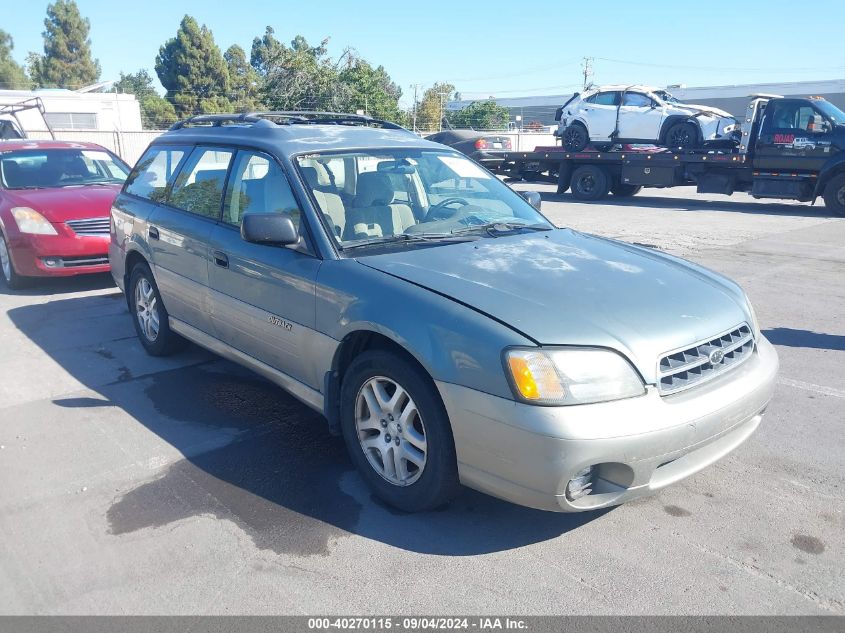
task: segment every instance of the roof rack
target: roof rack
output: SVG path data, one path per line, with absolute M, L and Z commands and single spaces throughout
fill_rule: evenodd
M 0 106 L 0 115 L 9 115 L 14 118 L 26 138 L 26 133 L 18 117 L 18 113 L 26 110 L 37 109 L 41 116 L 52 139 L 55 140 L 55 134 L 50 124 L 45 115 L 46 111 L 41 98 L 36 96 L 14 103 Z
M 263 121 L 280 125 L 305 124 L 364 126 L 388 129 L 404 130 L 405 128 L 395 123 L 363 115 L 343 113 L 316 111 L 257 111 L 237 114 L 210 114 L 193 116 L 172 125 L 169 129 L 172 131 L 195 125 L 217 127 L 225 125 L 253 124 Z

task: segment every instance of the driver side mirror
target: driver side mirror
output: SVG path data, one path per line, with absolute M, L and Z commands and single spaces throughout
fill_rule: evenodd
M 533 191 L 526 191 L 522 192 L 519 192 L 520 196 L 524 198 L 530 205 L 539 211 L 541 208 L 541 196 L 539 192 Z
M 299 244 L 300 238 L 299 233 L 292 220 L 287 214 L 269 213 L 248 213 L 243 216 L 241 224 L 241 235 L 244 240 L 252 243 L 283 246 L 294 246 Z

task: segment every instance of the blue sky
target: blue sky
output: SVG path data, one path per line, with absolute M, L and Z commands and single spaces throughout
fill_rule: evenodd
M 684 83 L 690 86 L 845 78 L 845 10 L 841 0 L 818 0 L 805 6 L 790 0 L 688 3 L 660 0 L 530 3 L 487 1 L 370 2 L 255 0 L 234 3 L 209 0 L 76 0 L 83 14 L 90 19 L 93 51 L 101 63 L 103 79 L 117 79 L 120 71 L 152 70 L 159 45 L 174 35 L 183 14 L 190 14 L 210 27 L 221 50 L 236 42 L 248 52 L 253 38 L 272 25 L 279 40 L 288 41 L 298 33 L 315 43 L 330 36 L 329 53 L 337 57 L 347 45 L 356 48 L 367 60 L 384 66 L 410 99 L 414 82 L 428 87 L 435 81 L 451 81 L 465 97 L 511 96 L 569 93 L 581 83 L 581 57 L 592 55 L 595 83 L 629 82 L 662 85 Z M 23 62 L 28 51 L 40 51 L 47 0 L 1 0 L 15 10 L 5 12 L 0 26 L 14 37 L 16 59 Z

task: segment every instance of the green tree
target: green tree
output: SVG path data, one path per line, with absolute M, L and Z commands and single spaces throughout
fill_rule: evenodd
M 12 56 L 12 52 L 14 48 L 14 43 L 12 37 L 6 32 L 0 29 L 0 89 L 29 89 L 32 83 L 26 74 L 24 68 L 15 61 Z
M 53 87 L 78 88 L 98 81 L 100 74 L 100 63 L 91 55 L 90 24 L 88 19 L 82 17 L 74 0 L 58 0 L 47 6 L 47 16 L 44 22 L 46 29 L 42 34 L 44 39 L 44 55 L 30 53 L 28 57 L 29 72 L 34 82 L 41 87 Z
M 113 87 L 114 92 L 129 94 L 133 94 L 139 103 L 141 111 L 142 122 L 144 129 L 165 129 L 174 123 L 177 119 L 175 108 L 171 103 L 159 95 L 153 86 L 153 78 L 144 68 L 134 73 L 125 74 L 120 72 L 120 80 L 115 83 Z
M 273 67 L 279 62 L 286 49 L 286 48 L 279 40 L 275 38 L 273 27 L 267 26 L 263 36 L 254 38 L 251 49 L 250 64 L 261 78 L 265 78 Z
M 230 83 L 231 100 L 236 111 L 255 111 L 263 107 L 258 97 L 260 90 L 262 79 L 258 72 L 253 68 L 246 58 L 246 52 L 238 45 L 231 45 L 224 54 L 224 60 L 226 61 Z
M 155 69 L 161 83 L 167 91 L 166 97 L 174 106 L 178 116 L 183 117 L 200 113 L 214 113 L 230 111 L 232 106 L 228 98 L 230 84 L 227 65 L 214 39 L 212 32 L 204 25 L 200 26 L 193 17 L 186 15 L 182 20 L 175 36 L 162 45 L 156 58 Z
M 296 36 L 289 47 L 282 45 L 270 49 L 271 56 L 262 59 L 265 73 L 263 89 L 263 100 L 271 109 L 286 110 L 336 110 L 342 106 L 343 92 L 338 89 L 338 71 L 332 59 L 328 56 L 326 46 L 329 40 L 325 39 L 317 46 L 311 46 L 303 36 Z
M 438 82 L 424 92 L 420 100 L 416 105 L 416 125 L 418 129 L 425 130 L 439 130 L 441 125 L 441 120 L 446 111 L 445 105 L 452 97 L 455 91 L 455 87 L 451 84 Z
M 509 120 L 509 110 L 505 107 L 499 105 L 492 100 L 477 101 L 459 110 L 449 112 L 447 118 L 452 127 L 484 130 L 507 130 Z
M 398 104 L 402 94 L 402 90 L 390 77 L 383 66 L 374 67 L 365 60 L 359 57 L 352 51 L 347 51 L 346 55 L 348 59 L 346 66 L 338 75 L 339 89 L 344 91 L 344 109 L 352 112 L 361 109 L 367 114 L 374 117 L 398 122 L 402 117 Z

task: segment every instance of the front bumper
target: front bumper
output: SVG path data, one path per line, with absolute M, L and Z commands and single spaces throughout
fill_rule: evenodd
M 707 383 L 678 394 L 662 397 L 651 387 L 645 396 L 605 403 L 563 407 L 542 407 L 519 403 L 448 383 L 437 383 L 452 424 L 461 481 L 468 486 L 518 504 L 546 510 L 572 512 L 596 509 L 619 504 L 648 494 L 691 475 L 717 461 L 743 443 L 759 425 L 773 391 L 778 365 L 777 352 L 762 336 L 752 357 L 740 366 Z M 570 502 L 565 493 L 568 482 L 589 465 L 593 467 L 592 493 Z
M 22 276 L 48 277 L 100 273 L 109 271 L 108 254 L 109 236 L 79 236 L 60 225 L 55 225 L 59 235 L 41 235 L 19 234 L 10 240 L 10 254 L 16 270 Z

